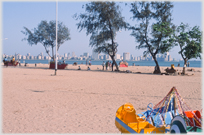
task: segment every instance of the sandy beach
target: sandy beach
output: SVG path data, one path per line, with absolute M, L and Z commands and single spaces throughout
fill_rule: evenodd
M 57 70 L 57 76 L 54 76 L 54 70 L 48 69 L 48 64 L 37 64 L 36 68 L 34 64 L 28 64 L 27 67 L 7 67 L 2 66 L 2 113 L 3 117 L 2 128 L 2 133 L 115 133 L 120 134 L 115 125 L 115 114 L 118 108 L 125 103 L 129 102 L 132 103 L 138 113 L 146 111 L 148 103 L 156 104 L 164 98 L 173 86 L 175 86 L 182 97 L 192 110 L 202 110 L 202 68 L 193 68 L 195 71 L 187 71 L 190 67 L 186 68 L 186 72 L 189 76 L 173 75 L 160 75 L 152 74 L 154 67 L 134 66 L 130 66 L 127 68 L 120 68 L 121 71 L 131 70 L 134 73 L 122 73 L 107 71 L 102 71 L 102 65 L 90 65 L 91 71 L 87 71 L 87 65 L 80 65 L 82 70 L 77 70 L 78 66 L 69 65 L 65 70 Z M 180 72 L 182 71 L 182 67 L 174 67 Z M 165 67 L 161 67 L 161 71 L 164 72 Z

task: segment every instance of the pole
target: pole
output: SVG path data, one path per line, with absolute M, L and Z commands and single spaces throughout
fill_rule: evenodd
M 56 50 L 55 63 L 55 75 L 57 75 L 57 37 L 58 39 L 57 34 L 57 26 L 58 26 L 57 24 L 58 20 L 57 22 L 58 17 L 57 19 L 58 15 L 57 17 L 58 13 L 57 10 L 58 12 L 58 1 L 56 1 Z

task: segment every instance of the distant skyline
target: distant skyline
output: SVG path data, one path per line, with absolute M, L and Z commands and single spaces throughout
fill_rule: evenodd
M 32 55 L 37 55 L 43 52 L 44 56 L 46 53 L 44 47 L 40 44 L 31 46 L 25 41 L 20 41 L 25 37 L 22 31 L 24 26 L 30 29 L 33 29 L 37 27 L 39 23 L 43 20 L 51 21 L 56 19 L 56 2 L 2 2 L 2 31 L 2 38 L 1 36 L 2 44 L 2 54 L 13 55 L 16 53 L 19 53 L 25 56 L 28 52 Z M 76 25 L 78 21 L 74 20 L 72 16 L 76 13 L 83 13 L 86 9 L 82 9 L 82 5 L 88 2 L 77 2 L 67 1 L 69 2 L 62 1 L 58 1 L 58 21 L 63 22 L 70 30 L 71 39 L 63 44 L 58 51 L 59 55 L 63 55 L 65 53 L 70 53 L 74 52 L 78 56 L 86 52 L 92 55 L 92 49 L 89 45 L 89 37 L 91 36 L 86 36 L 86 32 L 84 31 L 79 32 Z M 181 22 L 188 23 L 190 27 L 199 26 L 202 31 L 202 2 L 178 2 L 172 1 L 174 5 L 172 16 L 173 21 L 172 22 L 176 25 L 180 25 Z M 137 44 L 135 41 L 134 37 L 130 36 L 131 31 L 123 30 L 117 34 L 116 39 L 119 45 L 117 53 L 122 55 L 124 52 L 128 52 L 134 56 L 142 56 L 144 49 L 139 50 L 135 48 Z M 130 7 L 124 5 L 126 3 L 130 4 L 130 2 L 124 2 L 122 3 L 116 2 L 122 7 L 122 16 L 125 17 L 125 21 L 129 22 L 132 25 L 136 24 L 136 22 L 131 20 L 132 14 L 130 11 Z M 169 52 L 172 58 L 181 59 L 181 57 L 179 53 L 178 55 L 179 48 L 175 47 Z

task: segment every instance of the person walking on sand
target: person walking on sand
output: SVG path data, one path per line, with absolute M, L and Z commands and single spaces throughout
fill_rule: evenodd
M 187 66 L 188 65 L 189 68 L 190 62 L 188 62 Z
M 104 71 L 105 62 L 103 60 L 102 66 Z

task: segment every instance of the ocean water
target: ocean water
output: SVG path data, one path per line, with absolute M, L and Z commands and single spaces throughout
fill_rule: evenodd
M 133 63 L 137 66 L 154 66 L 156 65 L 154 61 L 127 61 L 129 66 L 132 66 L 133 64 Z M 183 68 L 184 63 L 183 61 L 175 62 L 176 61 L 166 62 L 159 61 L 159 66 L 164 67 L 170 67 L 172 63 L 173 64 L 174 64 L 176 68 L 179 62 L 181 68 L 182 66 Z M 49 62 L 49 60 L 21 60 L 21 63 L 35 64 L 36 63 L 48 64 Z M 202 62 L 200 61 L 189 61 L 190 63 L 189 67 L 202 67 Z M 77 62 L 79 64 L 86 64 L 86 61 L 84 60 L 65 60 L 65 63 L 70 64 L 74 64 L 72 63 Z M 103 61 L 104 60 L 91 60 L 91 64 L 94 65 L 102 65 Z M 116 61 L 117 63 L 118 65 L 120 61 Z M 62 63 L 62 60 L 58 60 L 61 61 Z M 105 60 L 104 62 L 106 62 Z

